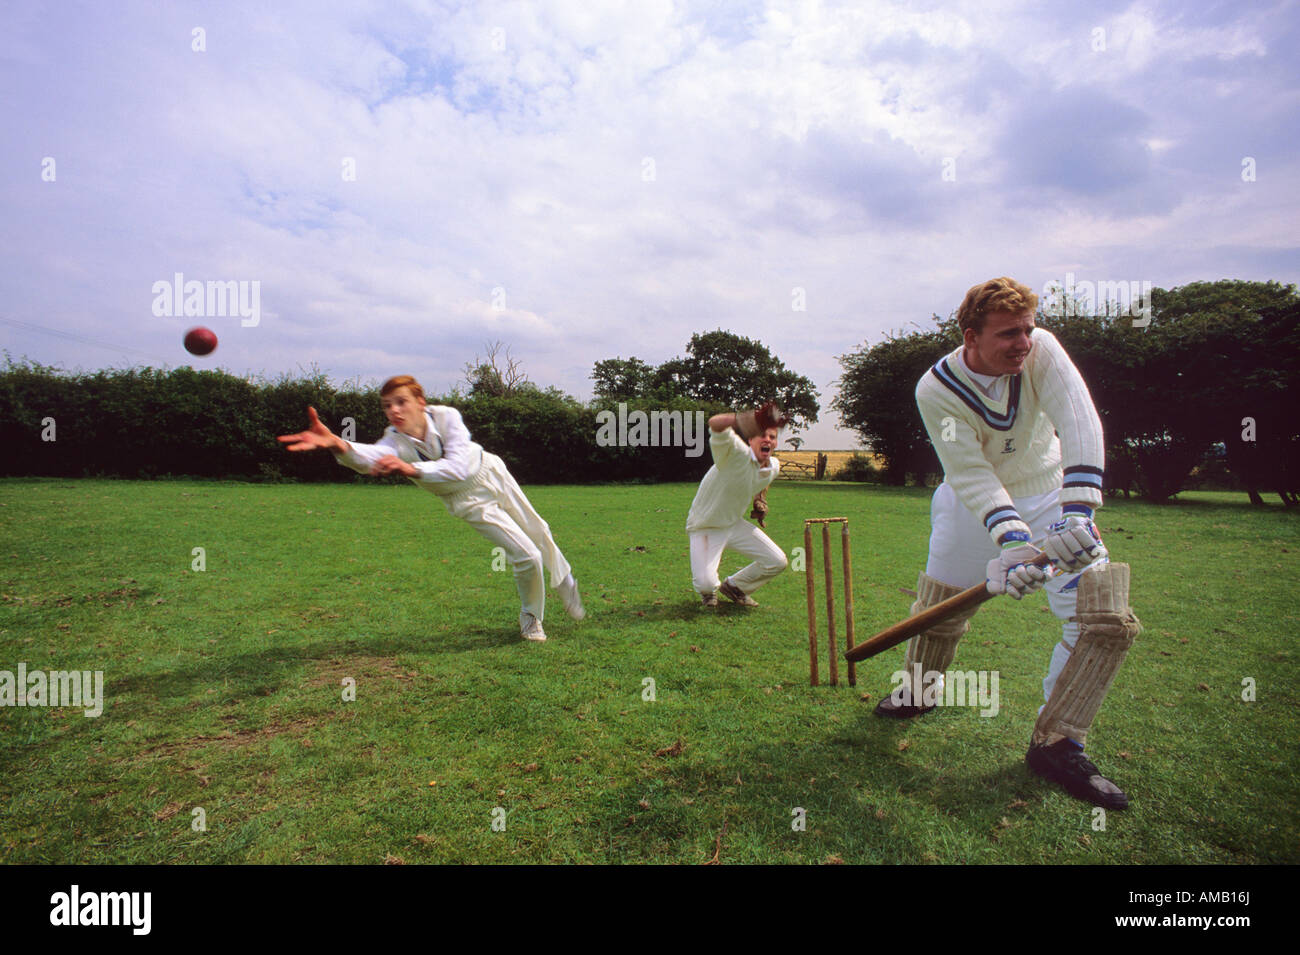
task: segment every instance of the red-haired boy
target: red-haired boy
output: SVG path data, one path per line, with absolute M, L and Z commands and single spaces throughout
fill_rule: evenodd
M 459 412 L 453 407 L 427 404 L 421 385 L 411 375 L 389 378 L 381 388 L 382 406 L 390 425 L 375 445 L 347 442 L 333 434 L 319 419 L 313 407 L 308 409 L 310 427 L 303 432 L 278 437 L 292 451 L 330 450 L 338 462 L 358 472 L 377 476 L 398 473 L 440 497 L 451 514 L 464 520 L 495 545 L 502 547 L 512 567 L 521 603 L 519 623 L 522 638 L 544 642 L 545 571 L 571 617 L 577 620 L 585 615 L 570 566 L 555 543 L 547 523 L 537 513 L 501 459 L 474 442 Z

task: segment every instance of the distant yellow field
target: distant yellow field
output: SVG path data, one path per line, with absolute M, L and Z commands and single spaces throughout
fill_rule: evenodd
M 828 459 L 827 468 L 827 477 L 832 476 L 844 467 L 847 462 L 856 454 L 867 454 L 863 452 L 837 450 L 819 452 L 815 450 L 802 449 L 798 451 L 786 449 L 779 449 L 775 454 L 783 465 L 792 464 L 807 465 L 811 467 L 815 466 L 815 458 L 818 453 L 825 453 Z M 883 462 L 878 456 L 870 455 L 876 467 L 883 467 Z

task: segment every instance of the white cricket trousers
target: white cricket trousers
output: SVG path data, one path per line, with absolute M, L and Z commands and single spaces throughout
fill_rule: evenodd
M 495 545 L 502 547 L 511 565 L 521 604 L 520 625 L 525 625 L 524 614 L 532 614 L 539 622 L 544 619 L 546 589 L 544 571 L 549 572 L 552 587 L 557 587 L 570 575 L 570 566 L 553 539 L 549 526 L 535 510 L 500 458 L 484 451 L 482 467 L 471 488 L 445 498 L 444 503 L 451 514 L 464 520 Z
M 931 516 L 932 525 L 926 574 L 946 584 L 964 589 L 985 580 L 988 562 L 999 555 L 999 548 L 992 541 L 981 520 L 962 505 L 952 487 L 945 482 L 936 489 L 932 499 Z M 1094 563 L 1082 572 L 1057 574 L 1044 585 L 1052 612 L 1062 623 L 1062 639 L 1055 645 L 1043 685 L 1044 700 L 1049 699 L 1058 677 L 1069 658 L 1079 633 L 1078 623 L 1069 622 L 1076 610 L 1078 581 L 1081 575 L 1107 562 L 1103 560 Z M 1039 541 L 1046 536 L 1048 526 L 1059 519 L 1059 488 L 1044 494 L 1013 499 L 1013 504 L 1023 520 L 1029 525 L 1032 540 Z
M 715 593 L 721 584 L 718 571 L 723 552 L 728 548 L 753 559 L 751 563 L 730 577 L 732 584 L 748 595 L 781 573 L 789 565 L 785 554 L 761 529 L 741 518 L 730 527 L 695 531 L 689 534 L 691 566 L 694 589 L 701 594 Z

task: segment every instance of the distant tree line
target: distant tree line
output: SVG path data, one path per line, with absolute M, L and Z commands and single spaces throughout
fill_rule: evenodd
M 1258 505 L 1264 492 L 1277 493 L 1288 506 L 1300 503 L 1300 427 L 1296 398 L 1300 391 L 1300 301 L 1295 286 L 1269 282 L 1217 281 L 1152 291 L 1148 325 L 1128 314 L 1057 316 L 1040 313 L 1035 321 L 1058 337 L 1085 379 L 1101 417 L 1106 441 L 1106 482 L 1111 492 L 1134 492 L 1161 502 L 1207 476 L 1240 488 Z M 932 481 L 941 470 L 914 403 L 914 385 L 932 364 L 962 343 L 955 320 L 933 317 L 934 329 L 894 335 L 841 356 L 840 394 L 832 403 L 846 426 L 856 430 L 866 446 L 886 460 L 885 480 L 894 484 Z
M 8 360 L 0 370 L 0 474 L 11 476 L 110 476 L 134 478 L 185 476 L 252 480 L 365 481 L 324 454 L 289 454 L 274 438 L 306 427 L 306 408 L 313 405 L 331 430 L 362 443 L 376 442 L 386 426 L 377 384 L 333 384 L 318 370 L 272 381 L 247 379 L 219 371 L 141 368 L 71 373 L 25 361 Z M 597 397 L 585 403 L 553 387 L 543 388 L 529 381 L 520 364 L 499 342 L 466 365 L 464 386 L 427 400 L 459 408 L 475 440 L 507 461 L 512 473 L 523 483 L 584 483 L 614 481 L 698 481 L 711 464 L 706 421 L 713 413 L 756 404 L 756 397 L 778 395 L 803 422 L 816 421 L 817 406 L 811 382 L 790 372 L 760 344 L 720 331 L 692 337 L 688 358 L 669 363 L 673 367 L 650 388 L 606 388 L 608 361 L 596 363 Z M 688 455 L 685 443 L 693 440 L 696 454 Z

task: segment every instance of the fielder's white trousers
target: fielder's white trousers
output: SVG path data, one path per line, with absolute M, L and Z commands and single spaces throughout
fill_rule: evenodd
M 932 525 L 926 574 L 946 584 L 966 588 L 985 580 L 988 561 L 999 555 L 999 548 L 992 541 L 981 520 L 962 505 L 953 489 L 945 482 L 937 488 L 932 498 L 931 517 Z M 1062 621 L 1062 638 L 1054 648 L 1043 685 L 1044 700 L 1049 698 L 1059 675 L 1069 658 L 1079 633 L 1078 624 L 1069 621 L 1076 611 L 1078 579 L 1082 574 L 1105 563 L 1103 558 L 1082 572 L 1057 574 L 1044 586 L 1052 613 Z M 1032 540 L 1039 543 L 1046 535 L 1048 526 L 1059 519 L 1059 489 L 1044 494 L 1013 499 L 1014 507 L 1029 526 Z
M 557 587 L 570 575 L 570 566 L 555 543 L 548 524 L 541 518 L 498 456 L 484 452 L 482 467 L 471 488 L 443 499 L 447 509 L 451 514 L 464 520 L 495 545 L 503 549 L 511 565 L 521 604 L 521 628 L 525 623 L 523 614 L 532 614 L 539 622 L 544 619 L 546 589 L 544 571 L 550 573 L 551 587 Z
M 695 590 L 701 594 L 716 593 L 720 585 L 719 566 L 724 550 L 731 549 L 753 560 L 750 564 L 729 577 L 733 585 L 748 595 L 781 573 L 789 565 L 785 554 L 761 529 L 741 518 L 730 527 L 696 531 L 689 534 L 692 577 Z

